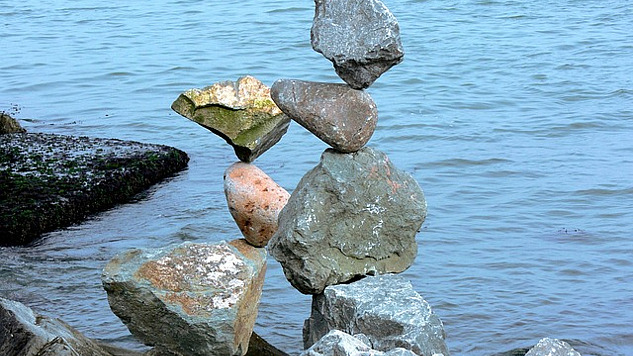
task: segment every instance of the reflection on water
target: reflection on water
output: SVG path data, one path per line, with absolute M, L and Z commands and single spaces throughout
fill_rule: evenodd
M 404 273 L 445 322 L 449 346 L 455 355 L 488 355 L 534 344 L 544 335 L 568 340 L 584 355 L 633 355 L 633 286 L 632 183 L 633 81 L 632 13 L 626 1 L 553 2 L 387 0 L 387 4 L 400 21 L 406 59 L 367 89 L 377 103 L 380 120 L 370 145 L 384 151 L 399 168 L 412 173 L 425 191 L 430 213 L 418 238 L 420 246 L 416 264 Z M 143 348 L 110 311 L 100 281 L 101 268 L 116 254 L 129 248 L 162 246 L 188 241 L 216 241 L 240 237 L 228 212 L 222 190 L 222 174 L 236 158 L 223 140 L 168 109 L 181 91 L 251 74 L 268 84 L 279 78 L 339 82 L 329 62 L 310 48 L 309 33 L 314 7 L 286 0 L 209 2 L 160 0 L 149 5 L 139 2 L 105 5 L 88 0 L 81 3 L 23 1 L 5 5 L 0 12 L 0 44 L 4 50 L 0 68 L 0 110 L 10 111 L 31 131 L 118 138 L 173 145 L 190 154 L 189 170 L 153 188 L 137 200 L 96 216 L 82 224 L 50 234 L 30 247 L 1 249 L 0 294 L 67 321 L 89 336 L 137 349 Z M 276 346 L 296 354 L 301 350 L 301 325 L 309 313 L 310 299 L 291 288 L 277 263 L 271 258 L 256 330 Z M 326 146 L 296 124 L 279 143 L 255 162 L 290 192 L 305 172 L 315 165 Z

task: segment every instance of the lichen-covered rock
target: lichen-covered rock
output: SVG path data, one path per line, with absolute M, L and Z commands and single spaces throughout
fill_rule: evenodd
M 337 74 L 352 87 L 356 89 L 368 88 L 381 74 L 402 61 L 404 54 L 400 38 L 398 22 L 395 17 L 380 0 L 315 0 L 316 9 L 311 34 L 311 41 L 313 49 L 332 61 Z
M 127 201 L 143 190 L 185 168 L 189 159 L 186 153 L 172 147 L 112 139 L 105 139 L 34 133 L 0 135 L 0 227 L 0 245 L 24 245 L 38 238 L 41 234 L 79 222 L 88 216 Z
M 368 274 L 393 273 L 402 272 L 412 264 L 417 254 L 416 235 L 426 216 L 426 202 L 422 191 L 411 175 L 396 168 L 383 152 L 366 147 L 357 152 L 345 154 L 329 149 L 322 154 L 320 163 L 303 177 L 279 215 L 279 227 L 268 246 L 272 256 L 281 263 L 286 277 L 294 287 L 304 294 L 320 294 L 326 286 L 346 282 Z
M 20 124 L 13 118 L 7 114 L 0 112 L 0 134 L 19 133 L 23 133 L 27 131 L 19 125 Z
M 302 126 L 336 150 L 342 152 L 356 152 L 367 143 L 373 134 L 378 120 L 378 113 L 375 103 L 367 92 L 353 89 L 344 84 L 324 83 L 285 79 L 276 81 L 271 88 L 271 96 L 281 110 Z
M 177 247 L 152 250 L 132 250 L 121 254 L 112 259 L 104 269 L 102 280 L 112 310 L 126 325 L 133 334 L 149 345 L 173 354 L 186 356 L 243 355 L 247 352 L 249 341 L 257 314 L 266 268 L 266 251 L 252 246 L 242 239 L 216 244 L 184 244 Z
M 34 313 L 30 308 L 18 302 L 0 298 L 0 355 L 8 356 L 112 356 L 94 342 L 84 336 L 61 320 Z
M 302 356 L 359 356 L 363 355 L 372 356 L 415 356 L 416 354 L 407 349 L 397 348 L 385 352 L 377 351 L 373 349 L 364 341 L 354 336 L 338 330 L 331 330 L 310 348 L 299 355 Z
M 270 97 L 270 89 L 257 79 L 251 76 L 240 77 L 236 82 L 230 81 L 219 82 L 202 89 L 190 89 L 181 94 L 172 104 L 172 109 L 181 115 L 197 123 L 226 140 L 233 147 L 238 158 L 245 162 L 251 162 L 278 142 L 288 129 L 290 119 L 280 111 Z
M 543 338 L 531 349 L 527 352 L 526 356 L 581 356 L 581 354 L 573 349 L 569 344 L 561 340 L 549 338 Z
M 308 348 L 332 330 L 340 330 L 353 335 L 362 334 L 370 340 L 372 348 L 382 351 L 388 351 L 398 347 L 410 350 L 418 355 L 449 355 L 448 349 L 445 343 L 445 334 L 442 323 L 438 316 L 432 312 L 430 305 L 413 289 L 411 283 L 396 275 L 384 275 L 380 276 L 371 276 L 352 283 L 327 287 L 323 294 L 313 296 L 312 313 L 304 325 L 304 346 Z
M 252 164 L 237 162 L 232 165 L 224 172 L 224 189 L 230 213 L 236 222 L 246 240 L 251 244 L 257 247 L 264 247 L 278 228 L 278 214 L 287 202 L 290 194 L 259 168 Z

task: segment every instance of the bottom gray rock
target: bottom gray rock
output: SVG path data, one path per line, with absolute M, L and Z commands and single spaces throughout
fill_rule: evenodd
M 526 356 L 581 356 L 581 354 L 576 351 L 567 343 L 563 341 L 556 339 L 546 338 L 542 338 L 533 348 L 529 350 Z
M 103 350 L 94 342 L 84 336 L 61 320 L 36 314 L 29 308 L 18 302 L 0 298 L 0 355 L 7 356 L 111 356 L 111 354 Z
M 311 347 L 307 350 L 303 352 L 300 356 L 358 356 L 362 355 L 381 356 L 416 356 L 412 351 L 401 348 L 396 348 L 387 352 L 383 352 L 374 350 L 364 341 L 362 337 L 355 337 L 339 330 L 332 330 Z
M 439 354 L 448 356 L 449 352 L 445 342 L 445 334 L 441 320 L 432 311 L 430 306 L 413 288 L 410 282 L 399 276 L 393 275 L 371 276 L 349 284 L 330 286 L 325 289 L 324 293 L 313 297 L 312 314 L 304 323 L 304 348 L 310 347 L 331 330 L 340 330 L 352 335 L 365 334 L 373 349 L 381 351 L 388 351 L 398 347 L 408 349 L 419 355 L 430 355 Z

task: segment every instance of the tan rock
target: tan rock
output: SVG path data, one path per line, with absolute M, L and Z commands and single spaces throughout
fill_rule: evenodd
M 186 243 L 179 246 L 145 250 L 135 249 L 118 255 L 109 262 L 102 275 L 103 286 L 108 293 L 108 300 L 114 313 L 121 318 L 133 335 L 165 354 L 196 356 L 210 356 L 243 355 L 247 352 L 249 341 L 257 315 L 259 302 L 263 286 L 266 267 L 266 250 L 252 246 L 242 239 L 226 242 L 222 241 L 214 244 Z
M 252 164 L 236 162 L 227 169 L 224 175 L 224 189 L 229 210 L 246 240 L 251 244 L 258 247 L 264 247 L 278 228 L 278 214 L 288 201 L 290 194 L 259 168 Z

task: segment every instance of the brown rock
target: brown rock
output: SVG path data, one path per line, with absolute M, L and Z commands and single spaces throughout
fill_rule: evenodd
M 355 152 L 362 148 L 370 139 L 376 127 L 378 116 L 376 105 L 368 93 L 361 90 L 355 90 L 344 84 L 310 82 L 298 80 L 283 79 L 275 82 L 271 89 L 271 96 L 280 109 L 298 123 L 336 150 L 345 153 Z
M 224 189 L 229 209 L 243 235 L 250 244 L 259 247 L 265 246 L 277 229 L 278 223 L 278 214 L 288 201 L 290 194 L 267 175 L 255 165 L 241 162 L 236 162 L 227 169 L 224 175 Z

